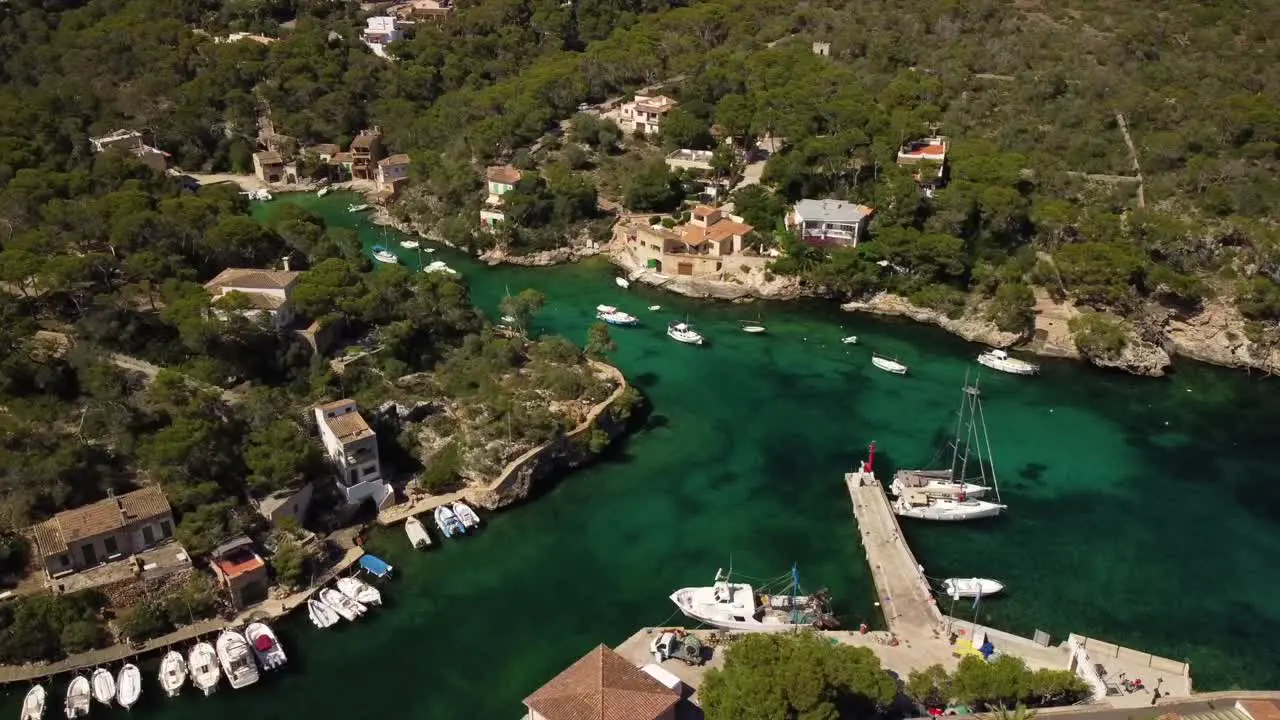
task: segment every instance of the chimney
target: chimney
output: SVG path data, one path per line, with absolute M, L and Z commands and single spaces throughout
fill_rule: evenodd
M 281 260 L 283 268 L 283 271 L 288 272 L 290 271 L 290 256 L 286 254 Z

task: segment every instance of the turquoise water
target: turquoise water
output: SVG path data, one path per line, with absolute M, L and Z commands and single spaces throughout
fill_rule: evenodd
M 592 262 L 550 269 L 485 268 L 448 249 L 435 254 L 465 274 L 477 305 L 493 314 L 506 289 L 539 288 L 550 298 L 536 324 L 582 342 L 595 305 L 606 301 L 642 318 L 641 328 L 615 330 L 616 361 L 654 406 L 647 425 L 600 463 L 553 482 L 536 500 L 491 518 L 480 535 L 415 554 L 399 530 L 375 534 L 369 548 L 396 565 L 398 578 L 385 590 L 390 606 L 360 625 L 319 632 L 297 617 L 280 628 L 293 659 L 288 671 L 246 691 L 165 702 L 150 683 L 148 714 L 183 719 L 409 717 L 435 720 L 518 717 L 522 698 L 597 643 L 617 644 L 639 627 L 671 620 L 670 592 L 679 586 L 708 583 L 719 566 L 760 578 L 784 574 L 797 561 L 804 585 L 830 587 L 846 626 L 876 620 L 874 589 L 853 529 L 842 475 L 877 441 L 879 475 L 930 461 L 953 427 L 960 387 L 978 349 L 931 327 L 844 313 L 822 303 L 735 305 L 688 300 L 643 288 L 621 291 L 607 265 Z M 982 604 L 979 620 L 1023 634 L 1040 627 L 1059 640 L 1074 631 L 1192 662 L 1197 689 L 1280 687 L 1280 656 L 1269 639 L 1280 637 L 1280 582 L 1269 569 L 1279 550 L 1280 492 L 1274 480 L 1280 449 L 1271 438 L 1280 416 L 1271 381 L 1179 360 L 1177 375 L 1163 380 L 1141 379 L 1048 360 L 1038 379 L 983 374 L 985 409 L 1008 515 L 986 524 L 944 526 L 906 524 L 905 531 L 930 576 L 994 576 L 1008 585 L 1007 595 Z M 663 336 L 666 320 L 687 315 L 711 341 L 703 349 L 680 345 Z M 348 198 L 303 199 L 336 223 L 357 222 L 344 212 Z M 897 356 L 912 368 L 905 378 L 872 369 L 871 350 Z M 737 322 L 760 314 L 769 332 L 759 337 L 739 332 Z M 365 227 L 366 242 L 380 243 L 381 230 Z M 857 347 L 838 343 L 847 334 L 860 335 Z M 0 712 L 18 712 L 12 696 Z

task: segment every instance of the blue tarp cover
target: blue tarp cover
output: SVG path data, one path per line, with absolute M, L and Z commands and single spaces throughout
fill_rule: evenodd
M 392 570 L 392 566 L 376 556 L 366 554 L 361 557 L 360 562 L 361 567 L 377 577 L 383 577 L 389 575 Z

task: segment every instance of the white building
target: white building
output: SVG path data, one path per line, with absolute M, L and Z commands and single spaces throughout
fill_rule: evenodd
M 367 23 L 362 38 L 371 45 L 386 45 L 402 39 L 402 35 L 394 17 L 386 16 L 375 16 L 367 19 Z
M 663 95 L 655 96 L 636 95 L 632 102 L 625 103 L 620 107 L 619 124 L 624 131 L 631 132 L 643 131 L 647 136 L 660 133 L 663 117 L 678 105 L 677 101 Z
M 796 232 L 800 240 L 811 245 L 836 245 L 855 246 L 864 237 L 869 219 L 874 212 L 873 208 L 855 203 L 837 200 L 823 200 L 803 199 L 796 203 L 786 217 L 787 228 Z
M 233 293 L 239 293 L 249 301 L 251 308 L 240 311 L 242 315 L 253 317 L 265 316 L 275 329 L 284 329 L 294 320 L 294 313 L 290 303 L 292 291 L 302 273 L 295 271 L 278 271 L 247 268 L 227 268 L 203 286 L 212 296 L 216 313 L 218 301 Z
M 359 412 L 353 400 L 343 399 L 313 408 L 315 417 L 326 452 L 337 473 L 337 484 L 348 504 L 357 504 L 371 498 L 380 509 L 393 498 L 393 489 L 382 479 L 376 435 Z
M 480 224 L 486 228 L 492 228 L 505 221 L 505 216 L 501 209 L 503 203 L 502 196 L 512 191 L 524 176 L 520 170 L 509 165 L 491 166 L 486 169 L 486 179 L 488 194 L 485 206 L 480 211 Z

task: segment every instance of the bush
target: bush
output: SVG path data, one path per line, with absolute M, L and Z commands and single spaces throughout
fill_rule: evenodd
M 1266 277 L 1257 276 L 1242 282 L 1238 288 L 1239 296 L 1237 304 L 1242 315 L 1251 320 L 1273 322 L 1280 321 L 1280 284 Z
M 292 589 L 300 588 L 305 585 L 310 557 L 308 552 L 297 541 L 287 537 L 278 546 L 270 562 L 278 583 L 287 588 Z
M 966 303 L 966 294 L 947 285 L 931 285 L 910 294 L 908 298 L 912 304 L 932 309 L 943 313 L 950 318 L 957 318 L 963 314 Z
M 166 614 L 171 624 L 178 626 L 213 617 L 217 612 L 218 606 L 216 590 L 211 579 L 206 575 L 197 572 L 191 576 L 187 583 L 167 597 L 164 602 Z
M 1010 707 L 1020 704 L 1036 706 L 1072 704 L 1088 696 L 1091 691 L 1084 681 L 1069 670 L 1050 670 L 1030 671 L 1021 659 L 1003 654 L 992 663 L 973 656 L 965 657 L 951 676 L 949 684 L 952 696 L 964 703 L 979 708 Z
M 1021 283 L 1003 283 L 997 289 L 987 311 L 987 316 L 1000 330 L 1008 332 L 1024 333 L 1033 329 L 1035 317 L 1035 295 L 1030 287 Z
M 426 462 L 426 468 L 419 477 L 419 483 L 427 491 L 434 494 L 443 493 L 455 487 L 459 481 L 458 473 L 461 462 L 461 455 L 459 447 L 455 441 L 451 441 L 442 448 L 436 455 Z
M 160 636 L 172 630 L 172 625 L 162 607 L 157 603 L 148 600 L 144 600 L 123 613 L 118 625 L 123 636 L 133 641 L 141 641 Z
M 1086 357 L 1104 359 L 1115 358 L 1123 351 L 1127 343 L 1128 332 L 1127 327 L 1123 320 L 1100 313 L 1090 312 L 1070 319 L 1068 326 L 1078 350 Z

